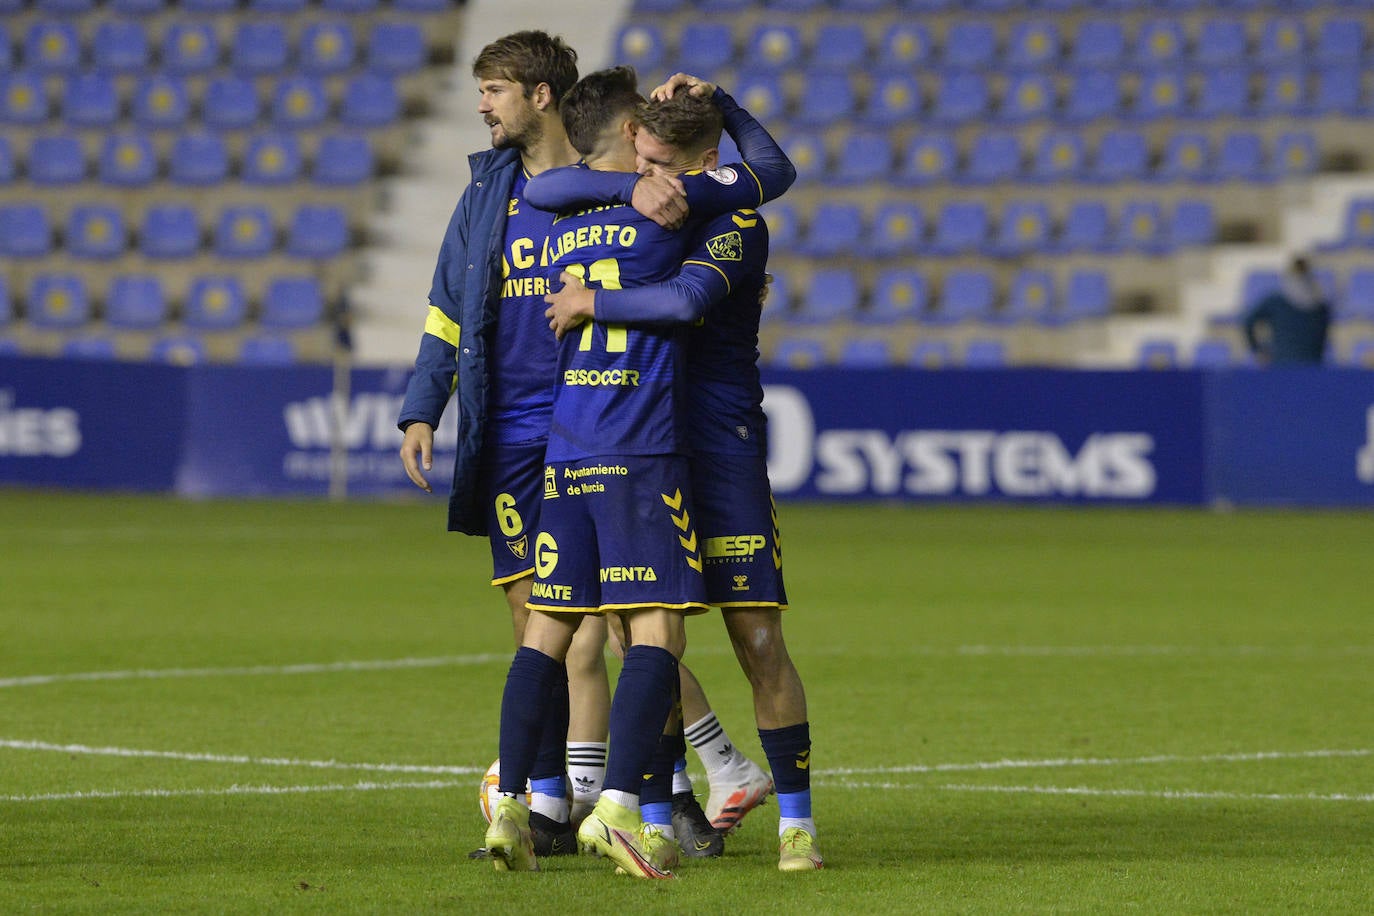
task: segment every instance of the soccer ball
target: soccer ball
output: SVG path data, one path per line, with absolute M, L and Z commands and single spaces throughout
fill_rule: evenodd
M 499 796 L 500 771 L 499 758 L 492 762 L 482 778 L 479 791 L 479 808 L 484 819 L 489 825 Z M 530 784 L 526 781 L 526 804 L 529 804 Z

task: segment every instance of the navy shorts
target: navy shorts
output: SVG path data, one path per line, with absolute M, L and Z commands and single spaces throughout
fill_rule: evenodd
M 693 517 L 687 459 L 661 456 L 615 456 L 546 464 L 539 529 L 534 545 L 535 578 L 529 608 L 553 612 L 608 612 L 645 607 L 664 607 L 697 614 L 708 609 L 702 573 L 702 552 Z
M 704 556 L 704 574 L 709 604 L 721 607 L 787 607 L 787 600 L 783 582 L 781 542 L 768 476 L 765 455 L 697 454 L 691 460 L 693 493 Z
M 534 566 L 532 551 L 534 538 L 539 528 L 543 491 L 544 456 L 546 443 L 542 441 L 526 445 L 493 447 L 483 455 L 481 474 L 493 567 L 492 585 L 503 585 L 532 574 Z

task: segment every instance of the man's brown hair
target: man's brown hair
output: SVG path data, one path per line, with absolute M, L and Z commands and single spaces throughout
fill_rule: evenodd
M 718 146 L 723 128 L 723 116 L 711 99 L 694 96 L 684 88 L 677 91 L 671 99 L 647 102 L 642 106 L 637 116 L 640 126 L 658 140 L 694 156 Z
M 585 157 L 593 154 L 598 140 L 604 131 L 619 119 L 633 118 L 644 101 L 637 88 L 637 77 L 633 67 L 623 65 L 588 74 L 576 83 L 561 100 L 559 107 L 560 117 L 569 140 L 578 153 Z
M 549 84 L 555 108 L 563 96 L 578 80 L 577 53 L 561 39 L 538 30 L 527 30 L 512 33 L 486 45 L 473 61 L 472 74 L 478 79 L 502 79 L 521 84 L 525 97 L 529 98 L 539 83 Z

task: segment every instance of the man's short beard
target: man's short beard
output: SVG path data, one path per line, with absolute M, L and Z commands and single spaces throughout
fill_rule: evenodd
M 495 149 L 502 149 L 513 148 L 519 151 L 526 151 L 541 141 L 544 134 L 544 125 L 536 112 L 529 111 L 514 125 L 502 124 L 504 140 L 492 144 Z

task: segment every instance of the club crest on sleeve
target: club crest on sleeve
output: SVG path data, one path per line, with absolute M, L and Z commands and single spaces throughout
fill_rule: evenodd
M 730 167 L 726 166 L 717 169 L 705 171 L 705 174 L 723 185 L 732 185 L 739 179 L 739 175 L 737 171 Z
M 714 260 L 723 261 L 742 261 L 742 236 L 736 230 L 712 238 L 706 244 L 707 249 Z
M 517 540 L 506 542 L 508 548 L 515 557 L 522 560 L 526 558 L 528 551 L 528 547 L 527 536 L 523 536 Z

